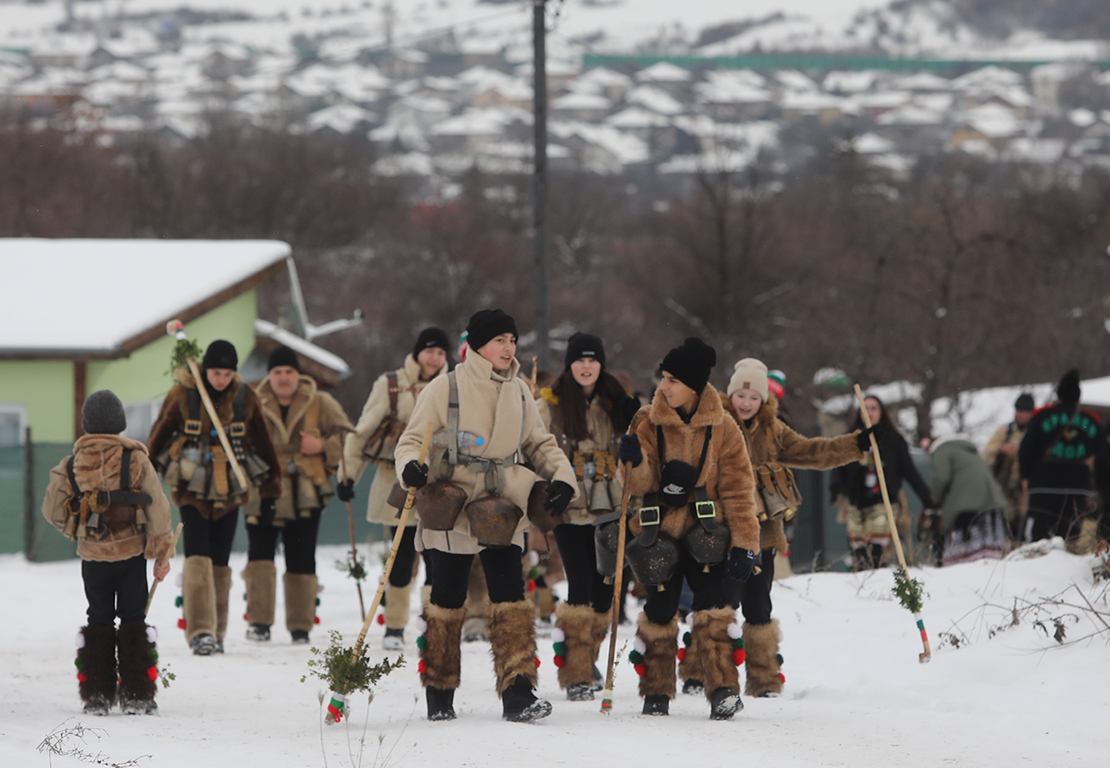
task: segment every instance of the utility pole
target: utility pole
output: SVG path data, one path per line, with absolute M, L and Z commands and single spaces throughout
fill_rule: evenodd
M 549 360 L 550 311 L 549 304 L 547 244 L 548 234 L 547 209 L 547 98 L 546 67 L 546 0 L 533 0 L 534 83 L 534 266 L 536 305 L 536 352 L 539 369 L 547 369 Z

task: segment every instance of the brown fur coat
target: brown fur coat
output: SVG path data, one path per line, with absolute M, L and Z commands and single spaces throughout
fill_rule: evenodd
M 727 417 L 716 389 L 707 384 L 689 424 L 684 423 L 675 409 L 669 406 L 657 390 L 651 404 L 641 409 L 629 431 L 639 438 L 644 460 L 633 469 L 626 480 L 633 495 L 640 496 L 659 489 L 660 477 L 660 460 L 657 443 L 657 426 L 662 425 L 666 449 L 666 460 L 681 460 L 696 467 L 701 453 L 706 427 L 712 425 L 712 433 L 705 463 L 697 484 L 705 487 L 710 498 L 719 502 L 724 523 L 730 530 L 731 546 L 757 551 L 759 547 L 759 527 L 754 496 L 755 485 L 747 446 L 735 421 Z M 682 509 L 666 508 L 661 528 L 662 532 L 679 540 L 695 523 L 688 506 Z M 637 536 L 641 529 L 637 517 L 630 520 L 630 533 Z
M 148 458 L 146 447 L 141 443 L 118 435 L 88 434 L 78 439 L 74 446 L 73 467 L 78 486 L 84 492 L 98 490 L 117 491 L 120 487 L 121 460 L 124 448 L 131 448 L 130 485 L 132 490 L 150 495 L 153 501 L 146 509 L 147 523 L 145 531 L 131 528 L 109 533 L 102 542 L 89 538 L 80 540 L 77 553 L 84 560 L 115 562 L 128 559 L 141 554 L 151 560 L 165 555 L 171 536 L 170 506 L 156 472 Z M 42 509 L 44 517 L 57 529 L 64 532 L 68 513 L 67 504 L 73 494 L 67 467 L 70 460 L 68 456 L 52 469 Z
M 233 419 L 233 402 L 239 387 L 247 387 L 244 418 L 246 428 L 245 441 L 248 448 L 269 465 L 271 473 L 258 489 L 261 498 L 277 498 L 281 495 L 280 466 L 262 412 L 260 401 L 255 391 L 237 374 L 215 405 L 222 424 L 227 426 Z M 176 438 L 188 417 L 188 389 L 195 389 L 197 385 L 188 369 L 181 367 L 174 373 L 177 381 L 166 396 L 147 443 L 150 456 L 157 456 Z M 214 519 L 222 516 L 247 500 L 245 495 L 234 503 L 217 508 L 210 502 L 187 491 L 187 482 L 183 481 L 171 490 L 173 502 L 179 506 L 192 505 L 205 516 Z M 201 407 L 201 434 L 207 434 L 212 428 L 207 410 Z

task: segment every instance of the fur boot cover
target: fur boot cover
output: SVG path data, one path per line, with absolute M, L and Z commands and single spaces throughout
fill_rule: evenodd
M 283 577 L 286 621 L 287 631 L 292 632 L 298 630 L 309 632 L 314 628 L 317 590 L 317 576 L 313 574 L 296 574 L 286 572 Z
M 125 711 L 148 711 L 153 703 L 157 687 L 158 672 L 157 667 L 158 656 L 155 643 L 156 634 L 154 629 L 142 621 L 124 623 L 120 625 L 118 635 L 119 663 L 119 697 L 121 709 Z
M 683 647 L 678 653 L 679 662 L 678 667 L 678 678 L 685 683 L 688 679 L 704 683 L 704 673 L 698 652 L 699 646 L 693 643 L 692 631 L 683 636 Z M 689 617 L 692 622 L 695 613 L 691 613 Z
M 596 659 L 594 637 L 594 617 L 598 615 L 589 605 L 571 605 L 562 602 L 556 612 L 555 630 L 551 633 L 556 655 L 557 676 L 560 687 L 565 689 L 572 685 L 580 683 L 591 683 L 593 679 L 593 665 Z M 561 666 L 557 662 L 562 658 Z
M 229 604 L 229 596 L 232 579 L 232 572 L 229 566 L 213 566 L 213 576 L 216 604 L 216 638 L 221 644 L 225 636 L 228 622 Z
M 408 623 L 412 585 L 411 580 L 408 585 L 401 587 L 388 585 L 385 594 L 384 618 L 386 627 L 390 629 L 403 630 Z
M 246 620 L 250 625 L 259 624 L 269 627 L 274 623 L 276 596 L 276 568 L 273 560 L 257 560 L 248 562 L 241 574 L 246 586 Z
M 642 655 L 644 672 L 639 680 L 639 692 L 641 696 L 666 696 L 673 699 L 676 689 L 675 666 L 678 642 L 678 627 L 677 616 L 666 625 L 659 625 L 651 622 L 645 613 L 641 613 L 638 620 L 635 648 Z
M 429 602 L 425 604 L 424 612 L 417 625 L 422 634 L 417 641 L 421 660 L 419 668 L 423 686 L 444 690 L 455 690 L 460 686 L 461 663 L 461 630 L 466 617 L 466 607 L 453 609 L 439 607 Z
M 518 675 L 524 677 L 534 689 L 538 681 L 535 636 L 535 605 L 527 599 L 522 601 L 491 604 L 489 611 L 488 632 L 494 664 L 498 696 L 514 683 Z
M 195 637 L 202 634 L 216 635 L 216 597 L 214 585 L 212 560 L 207 557 L 194 555 L 186 558 L 183 567 L 183 582 L 182 587 L 186 642 L 190 645 Z
M 79 693 L 82 702 L 110 709 L 115 698 L 117 678 L 116 669 L 116 631 L 114 627 L 84 626 L 78 634 L 76 666 L 78 671 Z
M 743 635 L 746 654 L 746 675 L 745 694 L 754 697 L 780 694 L 784 683 L 780 677 L 779 646 L 779 627 L 777 619 L 767 624 L 756 624 L 744 623 L 743 628 Z
M 696 658 L 700 666 L 701 676 L 707 697 L 721 687 L 739 693 L 739 675 L 733 652 L 733 640 L 729 633 L 729 626 L 735 622 L 735 611 L 731 607 L 696 611 L 693 615 L 690 648 L 688 652 Z
M 611 627 L 611 610 L 615 610 L 615 606 L 610 608 L 610 612 L 600 613 L 594 612 L 591 631 L 592 655 L 592 660 L 595 665 L 598 660 L 600 650 L 608 634 Z

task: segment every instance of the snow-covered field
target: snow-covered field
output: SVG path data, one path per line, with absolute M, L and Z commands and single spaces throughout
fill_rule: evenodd
M 775 585 L 776 613 L 783 627 L 786 691 L 779 699 L 746 699 L 746 709 L 731 722 L 710 722 L 703 697 L 679 696 L 667 720 L 641 716 L 634 672 L 626 661 L 619 666 L 613 714 L 605 718 L 594 703 L 566 703 L 555 684 L 549 640 L 541 639 L 540 693 L 554 701 L 554 715 L 533 726 L 500 721 L 487 643 L 464 645 L 462 688 L 456 698 L 458 721 L 428 723 L 416 672 L 415 637 L 408 637 L 408 665 L 384 680 L 372 705 L 356 699 L 350 721 L 324 728 L 317 682 L 300 683 L 310 651 L 289 645 L 283 630 L 265 647 L 242 639 L 242 583 L 236 575 L 226 656 L 203 658 L 190 656 L 176 625 L 174 574 L 160 587 L 150 619 L 161 631 L 161 662 L 177 679 L 159 694 L 159 717 L 83 717 L 76 691 L 73 639 L 85 610 L 77 561 L 31 565 L 18 556 L 0 557 L 6 625 L 0 635 L 0 766 L 83 765 L 76 757 L 50 758 L 35 749 L 50 731 L 80 724 L 101 729 L 83 748 L 109 765 L 221 767 L 392 765 L 405 766 L 695 766 L 773 765 L 777 768 L 821 766 L 1104 766 L 1108 764 L 1110 631 L 1088 612 L 1064 606 L 1039 613 L 1052 634 L 1054 617 L 1061 617 L 1067 636 L 1059 645 L 1026 614 L 1019 625 L 995 632 L 1011 620 L 1011 609 L 1061 595 L 1071 605 L 1084 606 L 1080 591 L 1102 613 L 1110 612 L 1106 582 L 1093 583 L 1090 558 L 1071 556 L 1056 547 L 1042 556 L 915 571 L 927 589 L 924 619 L 935 648 L 931 664 L 918 664 L 921 643 L 911 615 L 893 601 L 891 571 L 860 575 L 826 573 L 796 576 Z M 340 548 L 322 548 L 319 559 L 324 590 L 316 642 L 326 644 L 325 629 L 339 629 L 351 643 L 360 625 L 354 585 L 330 565 L 343 555 Z M 941 642 L 945 631 L 961 637 L 961 648 Z M 376 656 L 382 630 L 375 623 L 370 638 Z M 237 575 L 244 564 L 241 555 L 231 563 Z M 622 626 L 621 645 L 632 632 Z

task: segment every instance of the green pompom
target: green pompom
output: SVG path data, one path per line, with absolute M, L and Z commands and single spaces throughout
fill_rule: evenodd
M 638 651 L 634 649 L 629 654 L 629 661 L 633 664 L 639 664 L 643 662 L 644 658 L 642 654 Z
M 315 599 L 315 606 L 319 607 L 321 605 L 321 601 L 319 597 L 318 597 L 316 598 Z
M 744 649 L 745 647 L 743 638 L 735 638 L 733 642 L 734 649 Z
M 687 646 L 691 644 L 692 640 L 692 636 L 690 632 L 686 632 L 683 636 L 683 644 Z
M 152 647 L 148 651 L 148 657 L 150 660 L 151 664 L 156 665 L 159 657 L 157 649 Z
M 178 595 L 175 599 L 175 607 L 179 608 L 183 606 L 183 597 L 182 595 Z
M 553 648 L 555 655 L 564 656 L 566 655 L 566 646 L 565 642 L 560 641 L 553 643 Z
M 783 656 L 780 654 L 776 654 L 776 659 L 779 665 L 783 665 L 784 661 Z
M 84 671 L 85 666 L 83 660 L 80 658 L 75 658 L 74 662 L 76 667 L 78 671 Z
M 424 636 L 421 635 L 416 638 L 416 644 L 419 650 L 425 650 L 427 643 Z

